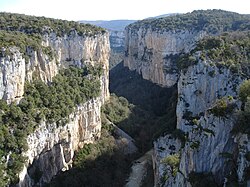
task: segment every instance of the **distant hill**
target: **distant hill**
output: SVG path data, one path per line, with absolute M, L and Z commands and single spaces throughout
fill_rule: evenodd
M 125 27 L 130 24 L 135 22 L 139 20 L 108 20 L 110 21 L 104 20 L 89 21 L 87 20 L 81 20 L 78 22 L 82 23 L 86 23 L 98 26 L 112 31 L 124 31 Z M 170 14 L 165 14 L 153 17 L 149 17 L 145 19 L 157 18 L 161 18 L 164 17 L 177 15 L 179 13 L 168 13 Z
M 83 23 L 87 23 L 101 27 L 109 30 L 116 31 L 123 31 L 127 25 L 128 25 L 137 21 L 138 20 L 109 20 L 111 21 L 102 20 L 92 21 L 82 20 L 78 22 Z
M 167 13 L 169 14 L 164 14 L 157 16 L 153 17 L 149 17 L 145 19 L 157 18 L 161 18 L 170 16 L 174 16 L 178 14 L 181 14 L 179 13 Z

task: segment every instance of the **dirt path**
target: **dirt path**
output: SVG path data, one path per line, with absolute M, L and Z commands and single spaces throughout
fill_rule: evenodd
M 134 162 L 133 167 L 132 165 L 132 170 L 125 186 L 126 187 L 138 187 L 142 186 L 143 183 L 144 185 L 144 180 L 147 180 L 148 177 L 153 177 L 149 175 L 153 174 L 152 173 L 152 156 L 153 152 L 154 151 L 150 150 L 143 156 Z M 151 178 L 152 185 L 150 183 L 149 185 L 153 186 L 153 182 Z

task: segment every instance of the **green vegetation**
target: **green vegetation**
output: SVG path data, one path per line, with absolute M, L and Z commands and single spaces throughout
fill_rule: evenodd
M 226 98 L 222 98 L 222 99 L 217 100 L 214 106 L 208 111 L 211 112 L 214 116 L 219 117 L 226 117 L 226 116 L 231 114 L 233 111 L 235 107 L 235 104 L 231 102 Z
M 42 47 L 42 39 L 43 35 L 51 33 L 55 33 L 59 36 L 74 34 L 75 30 L 79 36 L 80 35 L 92 36 L 100 33 L 107 32 L 103 29 L 89 24 L 82 24 L 77 22 L 62 20 L 48 18 L 42 17 L 28 16 L 21 14 L 4 13 L 0 13 L 0 48 L 5 48 L 5 51 L 1 50 L 0 53 L 0 57 L 3 56 L 10 55 L 11 53 L 9 47 L 19 47 L 20 52 L 24 54 L 24 58 L 27 60 L 29 57 L 28 50 L 29 52 L 31 48 L 35 51 L 42 51 L 45 55 L 46 53 L 51 61 L 55 54 L 51 47 Z
M 214 34 L 225 31 L 238 30 L 238 29 L 243 30 L 249 30 L 250 24 L 250 16 L 246 15 L 241 15 L 237 13 L 220 10 L 196 10 L 192 12 L 184 14 L 179 14 L 156 19 L 147 19 L 140 21 L 134 23 L 129 26 L 131 29 L 148 28 L 150 27 L 153 30 L 159 30 L 164 31 L 177 30 L 204 30 Z
M 213 62 L 219 68 L 226 67 L 230 69 L 232 73 L 240 74 L 246 77 L 248 73 L 247 70 L 249 66 L 250 58 L 249 52 L 250 50 L 250 31 L 244 31 L 238 32 L 223 33 L 218 36 L 208 36 L 198 42 L 196 47 L 189 53 L 186 54 L 174 55 L 168 57 L 175 61 L 177 65 L 178 70 L 186 70 L 190 66 L 196 64 L 200 60 L 205 61 L 203 60 L 208 60 Z M 212 70 L 208 72 L 209 76 L 214 77 L 216 71 Z M 196 58 L 193 57 L 196 56 Z
M 249 98 L 245 105 L 244 110 L 240 111 L 239 110 L 238 119 L 234 127 L 234 130 L 237 132 L 245 133 L 246 134 L 250 134 L 250 128 L 249 124 L 250 118 L 250 100 Z
M 110 102 L 103 106 L 103 112 L 108 120 L 112 122 L 129 134 L 132 137 L 136 140 L 137 147 L 143 152 L 147 151 L 152 145 L 152 141 L 156 138 L 160 136 L 164 132 L 169 132 L 173 131 L 175 124 L 173 121 L 167 121 L 171 116 L 174 112 L 170 111 L 171 113 L 158 117 L 153 114 L 153 113 L 135 105 L 129 103 L 126 99 L 122 97 L 118 97 L 114 94 L 111 94 Z
M 170 155 L 162 159 L 161 162 L 162 163 L 167 165 L 170 166 L 172 175 L 174 178 L 177 174 L 180 161 L 180 155 L 176 153 L 177 154 Z
M 121 122 L 127 118 L 132 114 L 132 110 L 134 106 L 128 102 L 126 98 L 122 97 L 118 97 L 114 94 L 111 94 L 110 100 L 107 104 L 102 107 L 103 111 L 104 115 L 105 114 L 109 121 L 114 122 L 112 123 L 117 124 Z
M 41 36 L 36 34 L 30 35 L 29 36 L 23 33 L 14 31 L 13 32 L 7 31 L 1 31 L 0 29 L 0 48 L 5 48 L 5 51 L 1 50 L 0 53 L 0 57 L 11 55 L 11 51 L 10 51 L 9 47 L 18 47 L 21 53 L 22 53 L 25 55 L 25 59 L 27 56 L 28 58 L 27 49 L 30 48 L 36 51 L 40 51 L 38 50 L 42 48 L 41 44 L 42 40 L 41 41 Z M 44 54 L 49 54 L 48 51 L 43 51 L 46 53 Z
M 100 95 L 100 84 L 99 77 L 101 74 L 101 68 L 86 67 L 82 69 L 72 67 L 60 71 L 59 74 L 54 77 L 52 82 L 48 85 L 39 80 L 36 80 L 32 83 L 26 83 L 25 88 L 25 93 L 19 104 L 11 103 L 9 106 L 4 100 L 0 100 L 0 158 L 3 158 L 0 163 L 0 168 L 4 168 L 6 175 L 0 175 L 0 184 L 3 183 L 5 187 L 9 183 L 15 184 L 17 181 L 17 175 L 22 169 L 25 158 L 20 154 L 28 148 L 26 139 L 28 134 L 32 133 L 34 131 L 41 121 L 45 120 L 51 123 L 56 123 L 56 125 L 63 125 L 69 120 L 68 117 L 74 110 L 75 106 L 85 102 L 90 99 Z
M 111 102 L 106 106 L 110 109 L 104 108 L 104 112 L 107 116 L 108 119 L 130 135 L 136 140 L 137 145 L 141 152 L 145 152 L 152 147 L 152 141 L 165 133 L 170 133 L 174 131 L 176 127 L 176 113 L 177 93 L 176 86 L 169 88 L 163 88 L 149 81 L 145 80 L 138 74 L 136 72 L 130 71 L 120 63 L 110 71 L 110 91 L 121 97 L 125 97 L 129 103 L 122 101 L 115 97 L 111 97 Z
M 202 40 L 198 42 L 197 47 L 191 52 L 193 53 L 196 51 L 202 51 L 204 57 L 205 55 L 207 59 L 208 59 L 214 62 L 215 62 L 218 67 L 224 66 L 229 67 L 233 74 L 234 73 L 244 72 L 244 67 L 249 66 L 250 57 L 249 53 L 250 49 L 250 31 L 245 31 L 247 32 L 239 32 L 223 33 L 222 35 L 218 36 L 213 36 L 207 37 Z
M 102 132 L 101 138 L 93 144 L 87 144 L 81 149 L 77 152 L 74 158 L 73 167 L 71 170 L 64 172 L 60 174 L 55 178 L 46 186 L 57 187 L 72 186 L 76 187 L 85 186 L 101 186 L 105 187 L 116 186 L 124 186 L 126 181 L 127 176 L 130 171 L 131 162 L 135 159 L 134 155 L 124 155 L 117 144 L 115 139 L 112 133 L 112 126 L 107 124 L 103 124 Z M 102 114 L 104 117 L 105 115 L 103 112 Z
M 248 98 L 249 96 L 250 98 L 250 79 L 246 80 L 242 83 L 240 87 L 239 96 L 240 99 L 243 103 L 247 102 Z
M 73 31 L 77 31 L 78 36 L 79 35 L 95 35 L 99 33 L 106 32 L 104 29 L 93 25 L 88 24 L 84 24 L 72 21 L 68 21 L 64 20 L 41 17 L 29 16 L 23 14 L 1 13 L 0 14 L 0 30 L 13 31 L 17 31 L 25 33 L 29 35 L 33 34 L 37 34 L 41 35 L 54 32 L 59 36 L 63 36 L 66 34 L 70 35 L 69 34 Z
M 238 114 L 238 119 L 234 127 L 233 132 L 237 133 L 239 132 L 243 133 L 250 134 L 250 127 L 249 123 L 250 119 L 250 79 L 246 80 L 240 85 L 239 97 L 242 102 L 241 112 L 240 110 Z
M 177 68 L 180 72 L 180 70 L 185 70 L 190 66 L 194 65 L 198 63 L 198 59 L 195 59 L 197 58 L 193 56 L 193 53 L 192 55 L 188 54 L 182 54 L 178 55 L 175 55 L 175 58 L 172 60 L 176 60 L 176 64 Z

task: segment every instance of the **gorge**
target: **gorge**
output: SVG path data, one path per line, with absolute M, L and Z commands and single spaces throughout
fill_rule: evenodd
M 0 156 L 0 186 L 18 186 L 22 187 L 43 186 L 156 186 L 176 187 L 225 186 L 249 185 L 250 147 L 248 141 L 250 112 L 250 63 L 250 16 L 219 10 L 199 10 L 184 14 L 176 14 L 165 17 L 146 19 L 132 23 L 125 28 L 125 48 L 123 61 L 109 70 L 110 42 L 109 33 L 100 27 L 61 20 L 7 13 L 1 13 L 0 36 L 1 51 L 0 56 L 0 95 L 1 99 Z M 138 179 L 133 180 L 138 173 Z M 111 48 L 116 46 L 111 44 Z

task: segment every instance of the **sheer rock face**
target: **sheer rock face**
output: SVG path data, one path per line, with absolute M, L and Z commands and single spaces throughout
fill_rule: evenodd
M 50 46 L 55 55 L 50 57 L 41 51 L 34 51 L 29 49 L 28 54 L 29 58 L 24 58 L 24 55 L 20 53 L 17 47 L 10 48 L 11 55 L 5 55 L 0 58 L 0 98 L 7 100 L 8 103 L 15 102 L 19 102 L 24 93 L 24 87 L 25 81 L 31 81 L 35 78 L 38 78 L 45 82 L 50 82 L 54 76 L 58 73 L 60 69 L 65 68 L 71 65 L 81 66 L 87 64 L 95 66 L 101 65 L 105 73 L 100 77 L 101 86 L 101 93 L 100 97 L 91 100 L 77 107 L 73 114 L 70 115 L 70 122 L 63 125 L 53 124 L 49 124 L 45 122 L 41 123 L 34 133 L 30 134 L 27 139 L 29 148 L 27 152 L 23 153 L 28 159 L 23 171 L 19 174 L 20 182 L 16 185 L 22 187 L 40 186 L 48 182 L 60 171 L 70 169 L 74 152 L 80 148 L 85 144 L 92 143 L 100 137 L 101 129 L 101 106 L 105 101 L 109 99 L 108 81 L 109 81 L 108 75 L 109 67 L 108 63 L 110 47 L 108 34 L 104 33 L 93 36 L 79 36 L 76 32 L 72 32 L 64 37 L 58 37 L 53 33 L 43 36 L 42 46 L 46 47 Z
M 26 75 L 25 61 L 21 54 L 18 50 L 17 48 L 11 48 L 12 57 L 9 56 L 0 58 L 0 98 L 3 99 L 7 100 L 9 102 L 16 100 L 20 100 L 24 92 L 25 75 Z
M 223 67 L 217 68 L 215 62 L 207 61 L 200 61 L 184 70 L 177 68 L 176 58 L 182 53 L 189 53 L 195 46 L 196 42 L 203 38 L 211 33 L 201 30 L 175 30 L 165 31 L 162 29 L 154 30 L 149 26 L 144 25 L 139 27 L 127 26 L 125 33 L 125 55 L 124 64 L 131 70 L 136 70 L 144 78 L 162 86 L 170 87 L 177 83 L 178 89 L 178 101 L 176 110 L 177 120 L 177 129 L 182 131 L 187 140 L 180 147 L 180 141 L 168 135 L 161 137 L 154 142 L 154 154 L 153 158 L 155 173 L 155 186 L 165 186 L 169 187 L 180 186 L 192 186 L 189 182 L 189 174 L 193 172 L 198 173 L 211 173 L 218 184 L 222 184 L 227 181 L 226 177 L 230 176 L 232 172 L 236 168 L 239 181 L 244 181 L 244 175 L 246 168 L 250 166 L 250 162 L 246 160 L 246 155 L 250 150 L 247 135 L 233 135 L 232 130 L 236 119 L 235 115 L 241 104 L 237 99 L 239 86 L 243 79 L 240 75 L 232 72 L 229 68 Z M 210 111 L 222 97 L 226 102 L 234 106 L 234 111 L 223 116 L 217 116 Z M 176 153 L 180 154 L 178 172 L 173 175 L 172 168 L 162 161 L 167 157 Z M 176 150 L 169 149 L 174 147 Z
M 245 154 L 249 151 L 249 147 L 246 135 L 242 136 L 240 135 L 235 137 L 232 133 L 235 120 L 234 112 L 226 114 L 225 116 L 217 116 L 210 111 L 215 105 L 219 98 L 231 98 L 230 104 L 234 105 L 234 110 L 240 109 L 240 102 L 232 97 L 236 98 L 239 86 L 242 81 L 242 77 L 233 73 L 227 68 L 213 66 L 211 62 L 205 61 L 201 61 L 194 65 L 189 67 L 186 71 L 182 71 L 178 83 L 178 100 L 176 112 L 177 116 L 177 128 L 186 134 L 186 140 L 181 149 L 177 140 L 169 139 L 169 135 L 160 138 L 154 143 L 156 172 L 156 184 L 161 184 L 164 186 L 188 186 L 192 185 L 188 181 L 190 172 L 205 173 L 212 173 L 218 183 L 223 184 L 225 177 L 230 176 L 232 170 L 236 167 L 239 179 L 239 181 L 243 181 L 244 171 L 250 164 L 245 158 Z M 180 153 L 179 170 L 174 178 L 168 171 L 165 164 L 160 161 L 173 151 L 168 149 L 171 145 L 178 148 L 174 151 Z M 168 180 L 161 180 L 167 176 Z M 158 149 L 162 147 L 165 149 Z
M 70 122 L 63 125 L 52 124 L 48 124 L 45 122 L 41 123 L 37 130 L 33 133 L 28 136 L 28 140 L 29 149 L 25 154 L 28 158 L 28 167 L 25 167 L 20 175 L 20 181 L 18 186 L 23 187 L 27 187 L 36 185 L 41 186 L 50 181 L 59 171 L 63 171 L 67 170 L 71 167 L 72 163 L 72 159 L 74 155 L 74 151 L 82 148 L 84 144 L 92 143 L 100 137 L 101 133 L 101 116 L 100 111 L 102 103 L 102 98 L 97 98 L 89 101 L 78 107 L 74 113 L 69 116 Z
M 164 162 L 164 159 L 175 154 L 180 154 L 181 146 L 181 141 L 177 139 L 170 135 L 166 135 L 157 139 L 154 143 L 153 164 L 155 166 L 154 170 L 155 182 L 154 180 L 155 184 L 154 186 L 158 186 L 162 185 L 174 187 L 187 187 L 188 183 L 184 180 L 184 178 L 183 174 L 178 171 L 176 174 L 177 175 L 173 174 L 173 168 L 172 168 Z
M 173 86 L 177 82 L 179 75 L 176 66 L 175 62 L 171 61 L 170 55 L 177 55 L 184 52 L 189 52 L 194 46 L 195 42 L 199 40 L 204 37 L 207 33 L 201 30 L 195 30 L 163 31 L 159 30 L 154 32 L 151 28 L 139 28 L 138 30 L 127 27 L 125 31 L 125 52 L 124 65 L 128 67 L 131 70 L 136 70 L 144 79 L 149 80 L 155 83 L 160 85 L 169 87 Z
M 93 36 L 80 36 L 75 32 L 71 32 L 70 35 L 66 35 L 63 37 L 57 37 L 55 33 L 51 33 L 50 35 L 44 35 L 43 38 L 42 46 L 46 47 L 50 46 L 56 57 L 52 58 L 40 51 L 34 51 L 30 49 L 28 52 L 29 58 L 25 59 L 23 55 L 19 52 L 18 48 L 10 48 L 11 54 L 10 56 L 0 57 L 0 97 L 8 101 L 8 103 L 14 101 L 18 102 L 21 98 L 24 92 L 24 85 L 25 81 L 32 81 L 33 77 L 38 78 L 46 82 L 52 81 L 52 78 L 58 73 L 59 69 L 64 68 L 71 64 L 78 65 L 89 63 L 93 65 L 102 65 L 104 71 L 104 75 L 101 81 L 103 98 L 109 98 L 108 81 L 108 64 L 110 47 L 109 44 L 108 34 L 101 34 Z
M 110 33 L 110 43 L 111 49 L 115 50 L 114 51 L 123 49 L 125 45 L 125 38 L 124 31 L 111 31 L 113 30 L 109 31 Z

